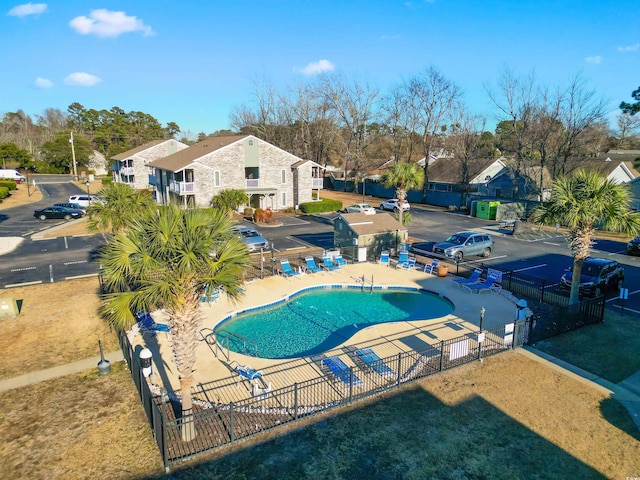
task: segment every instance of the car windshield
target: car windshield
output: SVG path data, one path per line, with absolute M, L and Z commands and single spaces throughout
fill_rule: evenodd
M 257 237 L 260 236 L 258 232 L 255 230 L 243 230 L 239 233 L 245 238 Z
M 464 244 L 468 237 L 460 235 L 454 234 L 446 239 L 446 242 L 458 245 L 460 245 Z
M 580 272 L 584 275 L 593 276 L 599 276 L 601 269 L 602 271 L 602 265 L 600 264 L 586 263 L 583 266 L 582 272 Z
M 371 209 L 372 207 L 370 205 L 366 204 L 363 204 L 360 206 L 364 209 Z

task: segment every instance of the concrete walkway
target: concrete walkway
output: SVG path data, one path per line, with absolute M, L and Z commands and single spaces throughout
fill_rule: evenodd
M 22 375 L 4 380 L 0 380 L 0 392 L 6 391 L 65 376 L 82 372 L 93 368 L 97 368 L 98 364 L 101 360 L 101 356 L 96 356 L 67 364 L 32 372 Z M 116 362 L 124 360 L 122 352 L 118 351 L 108 353 L 104 355 L 106 360 L 108 360 L 112 365 Z

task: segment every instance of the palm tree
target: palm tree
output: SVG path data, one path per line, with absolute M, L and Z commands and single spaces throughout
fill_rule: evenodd
M 596 227 L 635 236 L 640 230 L 640 216 L 629 209 L 631 194 L 627 185 L 616 184 L 598 172 L 579 170 L 572 178 L 562 177 L 553 182 L 551 199 L 536 208 L 532 214 L 532 221 L 538 224 L 559 225 L 569 227 L 568 243 L 573 255 L 574 262 L 569 304 L 573 305 L 579 302 L 579 288 L 582 266 L 585 258 L 589 255 Z
M 385 187 L 394 187 L 396 190 L 396 195 L 399 205 L 404 205 L 408 191 L 421 189 L 424 183 L 424 170 L 415 163 L 409 162 L 400 162 L 395 164 L 384 172 L 382 180 Z M 399 209 L 398 218 L 401 224 L 403 223 L 403 210 Z
M 200 297 L 203 291 L 212 286 L 223 289 L 230 298 L 235 299 L 241 294 L 242 273 L 249 262 L 248 250 L 231 230 L 232 221 L 225 212 L 209 209 L 181 209 L 171 204 L 133 222 L 127 229 L 116 234 L 101 254 L 105 285 L 113 293 L 105 295 L 101 312 L 117 328 L 128 328 L 136 322 L 133 313 L 163 308 L 169 317 L 170 341 L 180 382 L 183 418 L 188 419 L 193 410 L 191 392 L 198 339 L 197 335 L 200 318 Z M 197 436 L 192 422 L 188 420 L 182 423 L 182 437 L 186 442 Z
M 143 216 L 156 206 L 155 202 L 148 191 L 141 191 L 135 190 L 127 184 L 121 183 L 114 183 L 100 190 L 99 195 L 105 202 L 92 202 L 87 211 L 88 221 L 88 229 L 93 232 L 104 231 L 110 229 L 113 234 L 117 233 L 123 230 L 133 221 L 139 216 Z
M 235 189 L 224 189 L 212 198 L 211 205 L 212 207 L 220 209 L 226 212 L 231 217 L 232 212 L 240 206 L 248 203 L 249 199 L 244 191 Z

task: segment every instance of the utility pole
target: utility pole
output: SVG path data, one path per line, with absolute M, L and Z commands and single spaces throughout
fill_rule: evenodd
M 72 130 L 70 134 L 70 138 L 69 142 L 71 143 L 72 156 L 73 166 L 73 172 L 74 180 L 76 181 L 78 180 L 77 171 L 76 161 L 74 144 L 73 137 L 73 132 Z

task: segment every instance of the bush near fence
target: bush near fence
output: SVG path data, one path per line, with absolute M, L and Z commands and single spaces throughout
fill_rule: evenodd
M 304 213 L 311 213 L 332 212 L 340 211 L 343 207 L 342 201 L 330 199 L 321 199 L 321 201 L 301 203 L 298 208 Z

